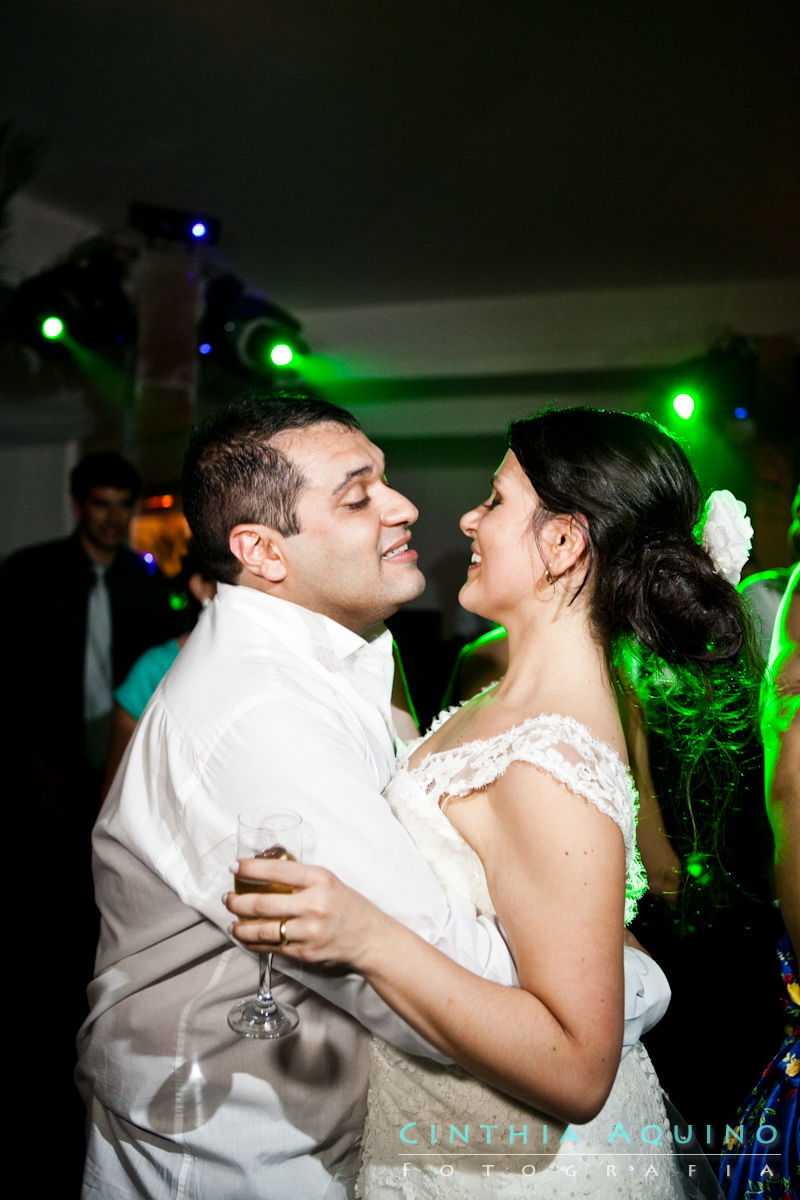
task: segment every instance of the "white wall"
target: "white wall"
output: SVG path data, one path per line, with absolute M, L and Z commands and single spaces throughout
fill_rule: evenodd
M 69 498 L 69 474 L 78 457 L 78 442 L 69 441 L 53 444 L 44 443 L 14 446 L 0 446 L 0 559 L 22 546 L 65 536 L 73 527 Z M 58 580 L 54 579 L 52 585 L 57 595 Z
M 409 378 L 642 367 L 675 363 L 705 352 L 713 340 L 726 329 L 748 337 L 787 336 L 800 340 L 800 278 L 572 292 L 307 311 L 299 315 L 312 351 L 327 361 L 331 372 L 345 378 Z

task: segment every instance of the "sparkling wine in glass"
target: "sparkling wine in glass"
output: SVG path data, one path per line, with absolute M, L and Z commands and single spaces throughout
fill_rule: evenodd
M 253 808 L 238 815 L 237 858 L 268 857 L 300 861 L 302 857 L 302 817 L 291 810 L 273 811 Z M 279 1004 L 272 995 L 272 953 L 258 953 L 259 975 L 258 992 L 254 998 L 237 1003 L 228 1014 L 228 1025 L 240 1036 L 253 1039 L 270 1039 L 282 1037 L 294 1031 L 300 1020 L 296 1009 L 288 1004 Z M 236 876 L 234 885 L 236 893 L 257 892 L 289 893 L 293 890 L 290 886 L 246 879 Z

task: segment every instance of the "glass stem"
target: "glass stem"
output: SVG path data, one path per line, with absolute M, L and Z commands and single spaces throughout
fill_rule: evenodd
M 269 1010 L 276 1006 L 271 992 L 272 982 L 272 953 L 258 953 L 259 965 L 259 982 L 256 1003 L 264 1009 Z

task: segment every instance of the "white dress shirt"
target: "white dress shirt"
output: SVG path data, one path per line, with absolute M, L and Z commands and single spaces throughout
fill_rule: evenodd
M 305 861 L 321 863 L 470 969 L 505 984 L 516 980 L 508 950 L 493 918 L 479 918 L 468 901 L 447 896 L 380 794 L 394 771 L 395 738 L 389 707 L 393 660 L 388 632 L 369 643 L 329 619 L 249 588 L 222 586 L 145 711 L 97 823 L 94 836 L 95 882 L 102 923 L 89 1017 L 80 1035 L 79 1083 L 91 1109 L 84 1197 L 118 1200 L 142 1197 L 242 1200 L 336 1200 L 351 1195 L 366 1094 L 368 1029 L 409 1052 L 438 1056 L 354 973 L 281 962 L 288 974 L 275 977 L 276 995 L 298 1005 L 301 1026 L 293 1037 L 269 1043 L 240 1039 L 226 1026 L 227 1009 L 256 990 L 257 962 L 226 933 L 231 918 L 220 897 L 230 887 L 237 812 L 257 806 L 296 809 L 306 822 Z M 643 961 L 641 971 L 626 972 L 627 1040 L 636 1041 L 649 1007 L 662 1008 L 662 974 Z

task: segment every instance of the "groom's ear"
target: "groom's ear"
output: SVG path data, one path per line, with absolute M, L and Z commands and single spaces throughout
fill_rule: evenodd
M 287 575 L 287 565 L 283 535 L 265 525 L 253 524 L 240 524 L 233 528 L 229 537 L 229 549 L 241 564 L 244 571 L 271 584 L 281 583 Z

